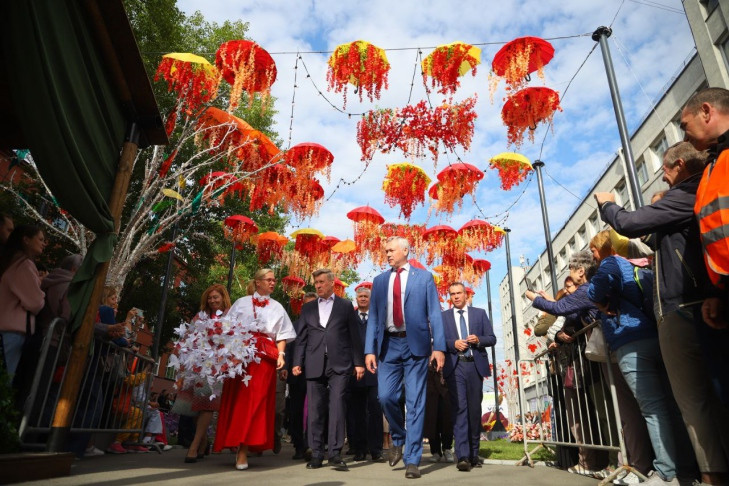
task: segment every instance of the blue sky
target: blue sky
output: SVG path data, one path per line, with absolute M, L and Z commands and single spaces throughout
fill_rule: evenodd
M 272 54 L 279 72 L 271 93 L 278 98 L 276 128 L 282 139 L 288 141 L 296 56 L 286 52 L 332 50 L 339 44 L 365 39 L 384 49 L 422 46 L 424 57 L 437 45 L 457 41 L 494 44 L 482 46 L 482 63 L 475 78 L 464 77 L 455 100 L 478 94 L 476 129 L 470 151 L 458 155 L 487 173 L 476 191 L 481 214 L 467 196 L 461 209 L 448 218 L 438 218 L 422 208 L 413 213 L 410 223 L 448 224 L 457 229 L 467 220 L 502 213 L 489 221 L 511 227 L 512 264 L 518 264 L 520 254 L 534 262 L 545 246 L 535 177 L 518 203 L 504 214 L 524 188 L 520 185 L 508 192 L 501 191 L 496 173 L 487 168 L 489 158 L 509 149 L 500 115 L 504 95 L 502 82 L 491 104 L 487 79 L 491 61 L 503 42 L 525 35 L 547 38 L 568 37 L 551 41 L 556 51 L 553 61 L 544 68 L 545 80 L 533 76 L 530 86 L 547 86 L 562 94 L 595 43 L 589 36 L 598 26 L 612 24 L 613 34 L 609 41 L 628 125 L 631 133 L 641 122 L 694 47 L 693 39 L 679 0 L 535 0 L 469 1 L 417 0 L 352 2 L 339 0 L 275 0 L 241 2 L 237 0 L 179 0 L 179 7 L 188 14 L 200 10 L 208 20 L 220 21 L 238 19 L 249 23 L 249 36 Z M 322 181 L 328 199 L 318 216 L 306 221 L 293 221 L 293 227 L 313 227 L 341 239 L 352 238 L 353 228 L 345 212 L 367 203 L 381 212 L 388 221 L 398 221 L 399 209 L 387 207 L 381 187 L 387 164 L 406 161 L 401 152 L 377 156 L 355 185 L 343 185 L 333 193 L 340 178 L 350 182 L 365 169 L 356 140 L 357 117 L 350 118 L 334 110 L 317 92 L 312 82 L 335 104 L 341 107 L 342 95 L 326 91 L 326 64 L 329 54 L 301 54 L 312 78 L 308 80 L 300 64 L 295 98 L 292 143 L 315 142 L 326 146 L 335 156 L 330 183 Z M 599 46 L 588 58 L 562 100 L 563 112 L 555 115 L 553 129 L 537 128 L 534 144 L 526 141 L 519 151 L 533 161 L 541 155 L 548 173 L 582 199 L 621 146 Z M 376 103 L 361 102 L 349 91 L 347 111 L 362 112 L 378 107 L 401 107 L 407 103 L 417 50 L 387 51 L 391 67 L 388 89 Z M 580 201 L 545 176 L 545 188 L 552 234 L 560 228 Z M 502 339 L 497 286 L 507 272 L 503 248 L 486 255 L 474 255 L 490 260 L 495 332 Z M 443 157 L 436 169 L 431 158 L 416 162 L 432 177 L 456 157 Z M 412 92 L 412 105 L 426 96 L 419 73 Z M 358 269 L 363 278 L 370 280 L 380 271 L 365 263 Z M 477 291 L 474 305 L 487 308 L 485 282 Z M 435 105 L 442 98 L 431 95 Z

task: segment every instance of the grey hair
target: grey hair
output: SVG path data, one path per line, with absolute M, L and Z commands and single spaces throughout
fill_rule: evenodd
M 568 267 L 572 270 L 576 270 L 582 268 L 585 270 L 585 274 L 589 277 L 596 267 L 595 260 L 591 252 L 587 250 L 583 250 L 575 253 L 570 256 Z
M 709 156 L 707 151 L 698 151 L 690 142 L 682 141 L 673 145 L 666 150 L 663 160 L 664 164 L 670 168 L 674 167 L 679 159 L 684 161 L 687 170 L 692 175 L 702 172 L 704 169 Z
M 361 287 L 356 290 L 356 295 L 363 294 L 361 293 L 365 293 L 369 296 L 371 295 L 371 291 L 369 288 L 365 287 Z
M 334 274 L 331 269 L 327 268 L 321 268 L 313 272 L 313 277 L 316 278 L 321 275 L 326 275 L 329 280 L 334 281 L 335 279 Z
M 387 238 L 386 243 L 396 242 L 399 243 L 400 247 L 405 250 L 409 251 L 410 245 L 409 241 L 405 238 L 400 236 L 392 236 Z
M 306 292 L 303 296 L 303 300 L 314 300 L 318 298 L 317 294 L 314 292 Z
M 81 265 L 83 258 L 80 254 L 72 254 L 63 258 L 60 264 L 60 268 L 65 270 L 72 271 L 77 270 Z

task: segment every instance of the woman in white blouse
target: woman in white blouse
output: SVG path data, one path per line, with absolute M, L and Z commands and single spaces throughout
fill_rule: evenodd
M 235 323 L 247 324 L 255 322 L 257 329 L 255 335 L 258 354 L 261 358 L 259 363 L 251 362 L 246 371 L 250 378 L 246 380 L 240 377 L 225 380 L 220 407 L 214 450 L 219 451 L 225 448 L 238 447 L 236 466 L 238 470 L 248 469 L 248 453 L 273 449 L 274 439 L 275 396 L 277 371 L 284 367 L 286 343 L 292 341 L 296 336 L 291 320 L 280 303 L 270 298 L 276 283 L 273 270 L 268 269 L 259 269 L 248 287 L 249 295 L 237 300 L 229 310 L 228 317 Z

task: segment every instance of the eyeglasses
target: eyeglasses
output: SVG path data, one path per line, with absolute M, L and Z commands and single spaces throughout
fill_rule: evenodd
M 259 281 L 274 282 L 276 282 L 276 279 L 274 278 L 268 278 L 266 279 L 259 279 Z

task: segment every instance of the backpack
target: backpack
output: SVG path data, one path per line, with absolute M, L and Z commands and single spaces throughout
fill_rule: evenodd
M 635 283 L 636 283 L 641 291 L 642 296 L 641 309 L 646 316 L 655 324 L 656 320 L 654 310 L 653 290 L 654 282 L 654 272 L 650 269 L 633 266 L 633 274 Z

